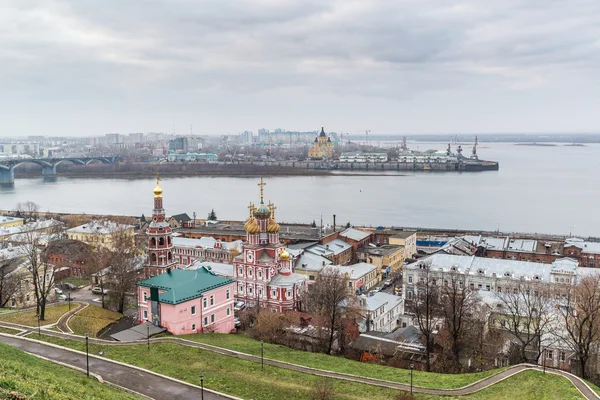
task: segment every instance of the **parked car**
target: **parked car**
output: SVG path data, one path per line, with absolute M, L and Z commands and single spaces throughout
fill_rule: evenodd
M 75 285 L 73 284 L 66 282 L 68 283 L 63 283 L 60 285 L 63 290 L 76 290 L 79 288 Z
M 234 324 L 236 328 L 240 326 L 241 324 L 240 319 L 238 317 L 234 317 Z
M 108 289 L 104 289 L 104 291 L 100 286 L 96 286 L 92 289 L 92 293 L 97 294 L 103 294 L 105 295 L 109 293 Z
M 393 283 L 392 279 L 388 279 L 384 281 L 384 283 L 385 287 L 389 287 Z
M 246 306 L 244 301 L 238 301 L 240 302 L 236 302 L 234 306 L 234 311 L 240 311 L 244 309 L 245 307 Z
M 64 293 L 63 292 L 61 289 L 58 288 L 55 288 L 55 293 L 59 295 Z
M 63 294 L 62 294 L 58 296 L 58 300 L 65 301 L 63 300 L 67 300 L 67 296 Z

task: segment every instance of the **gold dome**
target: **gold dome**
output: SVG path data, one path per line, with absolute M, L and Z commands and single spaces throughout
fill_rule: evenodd
M 290 259 L 290 255 L 284 248 L 280 254 L 280 260 L 284 261 L 288 261 Z
M 278 233 L 280 230 L 280 226 L 275 220 L 273 217 L 270 217 L 269 220 L 267 227 L 267 232 L 270 233 Z
M 156 198 L 157 197 L 162 197 L 163 190 L 161 189 L 157 182 L 157 186 L 154 188 L 153 192 Z
M 250 218 L 245 224 L 244 227 L 248 234 L 256 234 L 260 233 L 260 228 L 258 224 L 254 218 Z

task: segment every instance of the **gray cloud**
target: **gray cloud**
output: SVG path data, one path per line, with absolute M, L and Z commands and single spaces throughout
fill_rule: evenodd
M 0 103 L 7 112 L 0 120 L 0 136 L 41 133 L 78 135 L 116 131 L 171 130 L 173 123 L 183 127 L 192 123 L 207 134 L 280 126 L 295 129 L 311 129 L 322 124 L 348 131 L 365 128 L 382 133 L 421 132 L 567 130 L 598 130 L 593 104 L 598 101 L 600 33 L 600 5 L 597 1 L 521 0 L 448 2 L 444 0 L 324 0 L 194 1 L 178 0 L 132 1 L 104 0 L 39 2 L 16 0 L 3 2 L 0 8 Z

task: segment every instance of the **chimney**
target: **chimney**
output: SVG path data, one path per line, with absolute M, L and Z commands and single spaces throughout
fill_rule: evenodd
M 336 230 L 336 216 L 337 215 L 333 214 L 333 232 L 337 231 Z

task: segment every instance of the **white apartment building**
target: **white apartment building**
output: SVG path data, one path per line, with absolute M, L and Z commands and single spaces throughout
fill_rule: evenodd
M 365 321 L 360 324 L 359 328 L 361 332 L 377 331 L 382 332 L 391 332 L 402 325 L 404 312 L 403 299 L 400 297 L 389 293 L 378 292 L 371 296 L 363 296 L 363 305 L 365 309 Z

